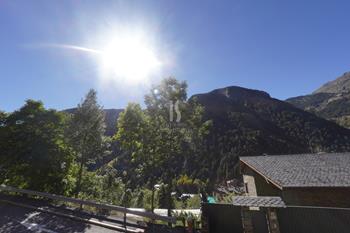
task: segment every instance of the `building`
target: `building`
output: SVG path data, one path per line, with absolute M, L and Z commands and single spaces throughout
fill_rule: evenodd
M 350 153 L 323 153 L 319 154 L 285 155 L 240 157 L 240 167 L 244 182 L 247 196 L 280 196 L 286 205 L 303 206 L 345 207 L 350 207 Z

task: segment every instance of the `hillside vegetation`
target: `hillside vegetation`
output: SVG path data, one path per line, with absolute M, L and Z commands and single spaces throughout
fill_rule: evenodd
M 311 153 L 324 152 L 349 151 L 350 147 L 350 130 L 344 128 L 334 123 L 318 117 L 295 107 L 288 103 L 272 98 L 265 92 L 247 89 L 239 87 L 227 87 L 204 94 L 195 95 L 191 99 L 196 99 L 205 109 L 205 119 L 211 119 L 213 122 L 213 127 L 209 138 L 208 146 L 214 152 L 213 157 L 208 159 L 202 167 L 211 167 L 213 172 L 216 172 L 217 178 L 220 179 L 233 176 L 237 162 L 239 156 L 247 156 L 269 154 L 287 154 L 313 152 Z
M 115 109 L 104 110 L 98 103 L 97 93 L 91 89 L 83 100 L 76 108 L 63 111 L 46 109 L 41 101 L 28 100 L 19 110 L 9 113 L 0 112 L 0 183 L 31 189 L 108 202 L 116 204 L 152 209 L 157 206 L 168 208 L 173 208 L 175 199 L 187 192 L 196 193 L 213 190 L 214 186 L 226 180 L 236 177 L 239 156 L 252 156 L 268 154 L 282 154 L 350 151 L 350 130 L 296 107 L 289 103 L 272 98 L 266 92 L 234 86 L 214 90 L 210 92 L 187 97 L 187 83 L 169 77 L 150 89 L 144 100 L 144 107 L 138 103 L 129 103 L 125 110 Z M 310 103 L 321 106 L 334 93 L 317 93 L 310 97 L 296 100 L 300 106 Z M 156 195 L 155 184 L 162 184 Z M 346 102 L 338 103 L 346 107 Z M 175 191 L 177 196 L 170 196 Z

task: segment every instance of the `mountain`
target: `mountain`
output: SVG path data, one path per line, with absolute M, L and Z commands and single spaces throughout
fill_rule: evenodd
M 119 114 L 124 110 L 122 109 L 104 109 L 105 116 L 106 132 L 105 131 L 106 136 L 113 136 L 116 132 L 116 125 Z M 68 113 L 73 114 L 76 110 L 76 108 L 73 108 L 64 110 L 62 111 Z
M 213 129 L 209 137 L 208 141 L 215 154 L 210 160 L 212 171 L 218 171 L 217 177 L 231 176 L 239 156 L 247 156 L 267 154 L 284 154 L 350 151 L 350 130 L 344 128 L 333 122 L 320 118 L 315 115 L 300 109 L 286 102 L 271 98 L 269 94 L 262 91 L 252 90 L 235 86 L 223 88 L 214 90 L 208 93 L 195 95 L 190 99 L 196 99 L 205 109 L 205 118 L 213 120 Z
M 343 93 L 348 93 L 350 90 L 350 72 L 346 72 L 341 76 L 336 79 L 325 84 L 321 87 L 315 91 L 314 90 L 313 94 L 322 93 L 338 93 L 336 94 Z
M 325 84 L 321 87 L 309 95 L 301 96 L 296 97 L 287 99 L 286 101 L 301 109 L 311 112 L 323 118 L 336 122 L 342 126 L 350 128 L 350 72 L 346 72 L 340 77 L 336 79 Z

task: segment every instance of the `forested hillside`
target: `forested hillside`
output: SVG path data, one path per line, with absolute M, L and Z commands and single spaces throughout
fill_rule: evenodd
M 227 178 L 232 176 L 239 156 L 245 156 L 269 154 L 287 154 L 313 152 L 311 153 L 323 152 L 350 151 L 350 130 L 343 128 L 332 122 L 323 119 L 295 107 L 288 103 L 272 98 L 265 92 L 247 89 L 239 87 L 227 87 L 204 94 L 195 95 L 191 99 L 196 99 L 205 109 L 205 119 L 211 119 L 213 122 L 213 126 L 208 143 L 216 155 L 212 159 L 208 160 L 208 164 L 204 164 L 200 167 L 212 166 L 212 171 L 217 173 L 218 179 Z

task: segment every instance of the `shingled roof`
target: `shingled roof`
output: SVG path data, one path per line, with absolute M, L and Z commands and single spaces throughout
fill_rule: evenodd
M 257 196 L 259 197 L 247 196 L 238 196 L 233 199 L 233 205 L 237 206 L 252 207 L 275 207 L 282 208 L 287 207 L 281 198 L 282 197 Z
M 263 156 L 239 157 L 242 162 L 280 188 L 301 187 L 350 187 L 350 153 L 324 153 L 320 154 L 310 154 L 288 155 L 278 155 L 271 156 L 267 155 Z

